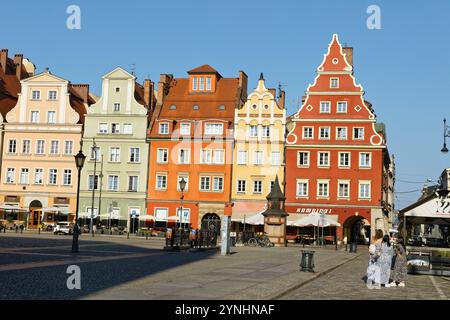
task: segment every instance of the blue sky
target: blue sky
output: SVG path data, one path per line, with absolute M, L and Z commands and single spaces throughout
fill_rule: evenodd
M 183 77 L 189 69 L 207 63 L 213 66 L 224 76 L 237 76 L 239 70 L 244 70 L 249 76 L 249 90 L 254 87 L 260 72 L 264 72 L 268 85 L 276 87 L 279 81 L 286 85 L 288 112 L 294 113 L 296 96 L 302 96 L 308 84 L 312 82 L 333 33 L 338 33 L 342 43 L 354 47 L 355 76 L 366 92 L 366 99 L 372 102 L 379 120 L 387 124 L 389 151 L 397 157 L 397 192 L 420 190 L 427 177 L 436 180 L 442 170 L 449 165 L 450 155 L 445 156 L 440 153 L 442 145 L 443 117 L 450 117 L 450 44 L 446 37 L 450 29 L 450 2 L 436 0 L 432 2 L 412 1 L 351 0 L 347 1 L 318 0 L 314 1 L 208 0 L 136 1 L 56 1 L 39 1 L 3 2 L 0 23 L 2 34 L 1 48 L 10 48 L 10 54 L 22 53 L 36 64 L 39 72 L 49 67 L 52 72 L 75 83 L 89 83 L 94 94 L 100 93 L 102 75 L 118 66 L 130 69 L 134 63 L 139 81 L 149 76 L 153 81 L 157 81 L 161 72 Z M 66 29 L 66 9 L 71 3 L 81 7 L 81 30 Z M 381 9 L 381 30 L 370 30 L 366 27 L 367 7 L 376 3 Z M 398 193 L 400 208 L 414 201 L 419 193 Z

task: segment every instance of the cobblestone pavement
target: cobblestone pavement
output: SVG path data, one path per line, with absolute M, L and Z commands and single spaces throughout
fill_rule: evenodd
M 314 278 L 320 273 L 357 257 L 346 252 L 336 251 L 331 248 L 315 250 L 316 274 L 299 272 L 300 247 L 279 248 L 261 248 L 239 247 L 233 248 L 233 255 L 222 256 L 213 251 L 172 253 L 161 251 L 164 243 L 159 239 L 133 239 L 106 237 L 91 237 L 84 235 L 80 238 L 80 253 L 76 255 L 71 254 L 71 237 L 48 235 L 28 235 L 1 234 L 0 239 L 0 299 L 169 299 L 173 300 L 186 299 L 270 299 L 291 287 Z M 67 265 L 78 265 L 81 269 L 81 290 L 67 290 Z
M 290 300 L 329 300 L 340 299 L 353 300 L 362 299 L 367 300 L 377 299 L 398 300 L 396 299 L 446 300 L 450 298 L 450 277 L 445 278 L 437 276 L 419 275 L 407 275 L 406 287 L 383 288 L 380 290 L 369 290 L 362 279 L 365 275 L 367 264 L 366 255 L 362 255 L 355 260 L 343 265 L 332 272 L 317 279 L 301 287 L 287 295 L 280 298 Z

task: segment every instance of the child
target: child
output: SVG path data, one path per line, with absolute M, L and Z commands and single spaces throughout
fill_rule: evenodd
M 397 242 L 396 251 L 395 249 L 396 255 L 395 264 L 392 279 L 394 280 L 387 286 L 392 287 L 398 286 L 399 287 L 405 287 L 405 280 L 407 272 L 407 263 L 406 250 L 403 237 L 399 237 Z

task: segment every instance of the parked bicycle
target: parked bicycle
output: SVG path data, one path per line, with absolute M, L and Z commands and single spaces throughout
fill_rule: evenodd
M 264 247 L 273 247 L 274 245 L 274 243 L 272 243 L 267 235 L 268 234 L 266 234 L 258 236 L 254 237 L 253 237 L 248 240 L 248 245 L 251 246 L 255 247 L 259 245 L 259 246 Z

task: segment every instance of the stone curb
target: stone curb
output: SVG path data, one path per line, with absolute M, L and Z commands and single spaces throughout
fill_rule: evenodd
M 355 260 L 363 254 L 364 253 L 360 253 L 358 254 L 357 254 L 352 258 L 321 272 L 317 273 L 311 278 L 301 282 L 293 285 L 284 290 L 280 291 L 276 293 L 271 296 L 266 297 L 265 299 L 270 300 L 278 300 L 284 296 L 295 290 L 323 276 L 344 265 Z

